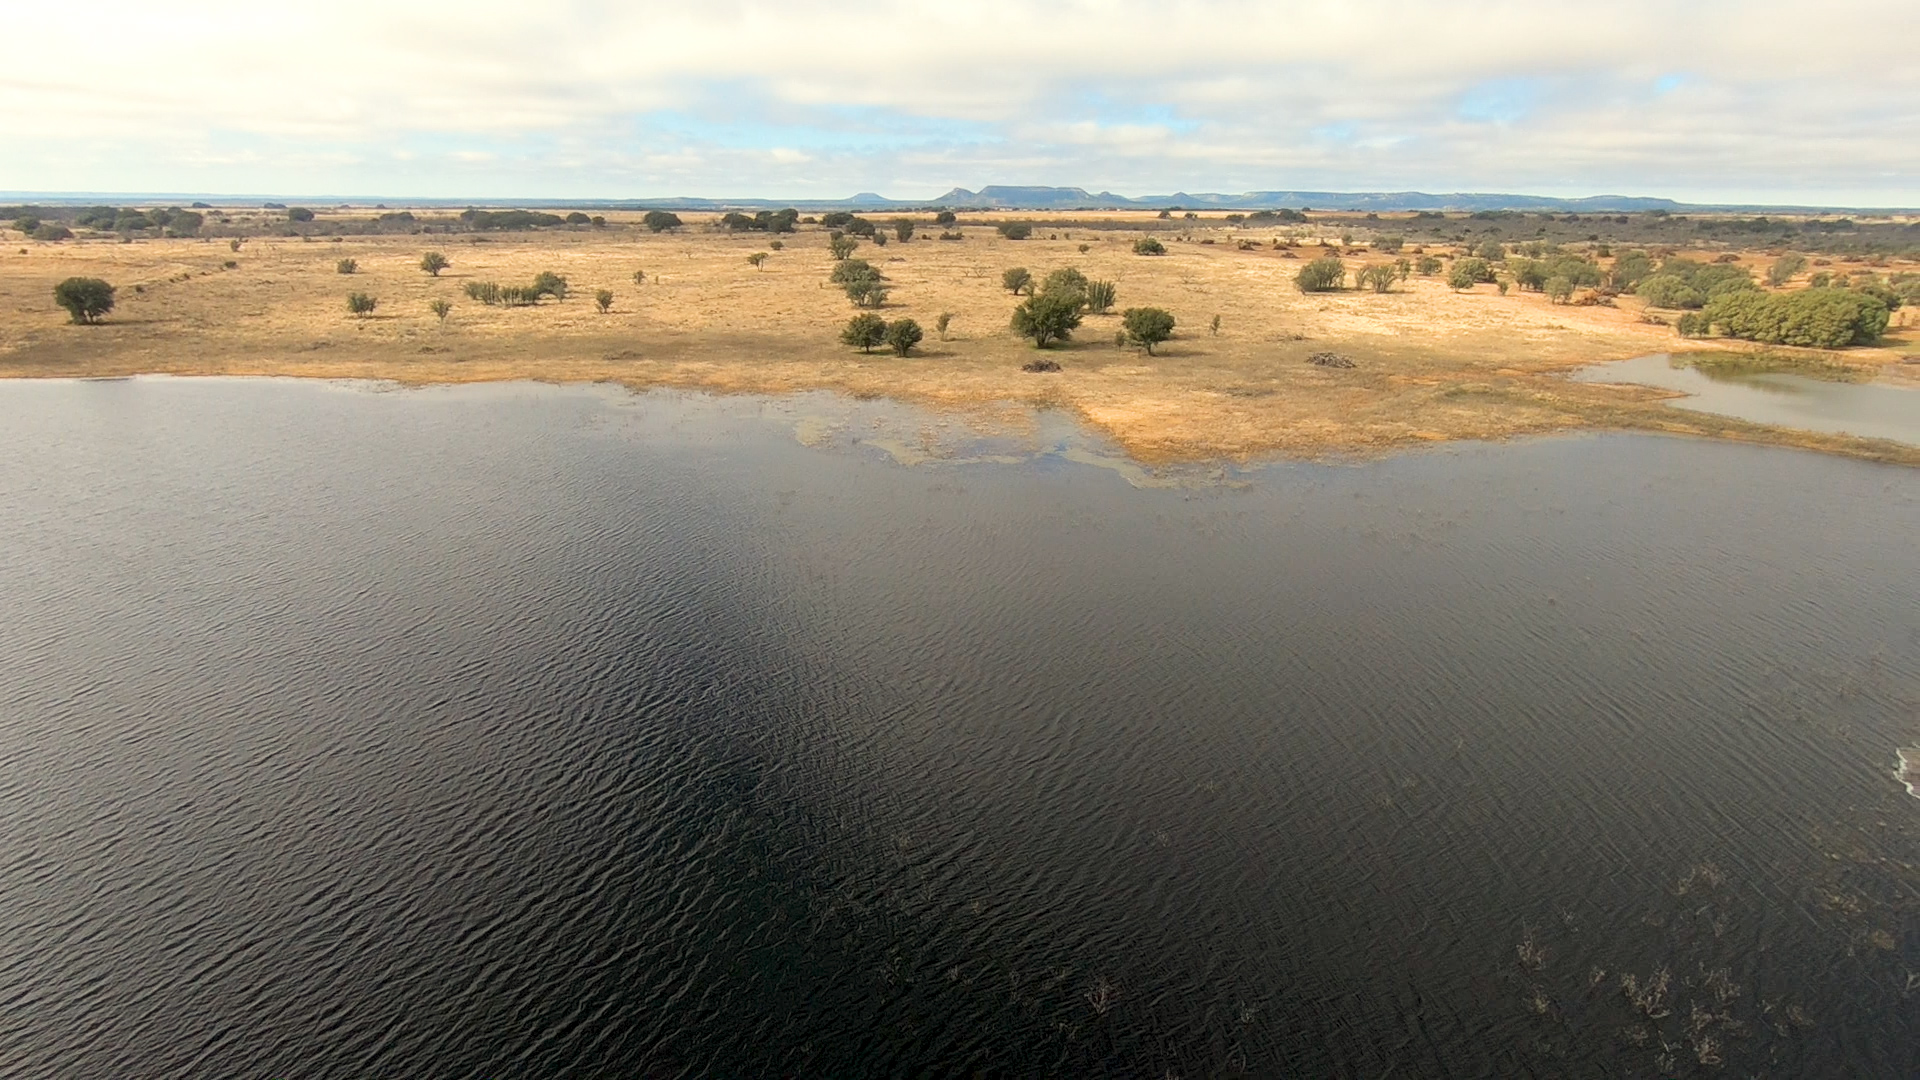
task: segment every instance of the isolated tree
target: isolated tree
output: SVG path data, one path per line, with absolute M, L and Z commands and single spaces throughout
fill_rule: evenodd
M 1127 341 L 1144 348 L 1149 355 L 1153 355 L 1154 346 L 1170 338 L 1176 324 L 1174 316 L 1163 309 L 1151 307 L 1127 309 L 1122 315 L 1124 332 Z
M 452 309 L 452 304 L 444 299 L 435 299 L 428 304 L 429 309 L 442 324 L 447 319 Z
M 839 338 L 845 344 L 861 348 L 865 352 L 870 353 L 872 349 L 886 341 L 887 325 L 882 317 L 869 313 L 854 316 L 845 326 Z
M 1340 259 L 1330 254 L 1315 259 L 1303 266 L 1295 275 L 1296 286 L 1304 293 L 1338 291 L 1344 287 L 1346 272 Z
M 670 212 L 658 210 L 651 210 L 646 213 L 643 219 L 643 224 L 652 232 L 657 233 L 681 228 L 683 224 L 676 214 Z
M 371 314 L 376 308 L 378 303 L 377 299 L 364 292 L 356 292 L 349 294 L 347 300 L 348 310 L 355 316 L 363 318 Z
M 915 223 L 909 219 L 901 218 L 894 221 L 894 230 L 896 238 L 900 241 L 907 242 L 912 240 L 915 232 Z
M 566 215 L 564 219 L 565 223 L 571 225 L 586 225 L 590 224 L 592 219 L 584 213 L 576 211 Z
M 746 256 L 746 261 L 752 266 L 759 269 L 768 257 L 768 252 L 756 252 Z
M 769 249 L 775 252 L 783 250 L 785 245 L 783 241 L 778 239 L 773 239 L 768 242 Z
M 1032 295 L 1014 311 L 1010 324 L 1016 334 L 1033 340 L 1036 347 L 1045 349 L 1052 341 L 1069 339 L 1073 330 L 1080 325 L 1082 300 L 1078 294 L 1068 293 L 1040 294 Z
M 1087 283 L 1085 293 L 1087 310 L 1094 314 L 1105 314 L 1110 311 L 1117 299 L 1117 287 L 1114 282 L 1094 280 Z
M 1210 318 L 1209 329 L 1210 336 L 1218 336 L 1222 323 L 1222 316 L 1216 313 Z
M 95 324 L 115 306 L 115 287 L 100 278 L 71 277 L 62 281 L 54 287 L 53 294 L 56 304 L 69 312 L 73 324 Z
M 845 287 L 846 296 L 858 307 L 869 308 L 878 308 L 884 306 L 889 294 L 888 289 L 879 278 L 864 278 L 848 283 Z
M 851 237 L 839 235 L 829 237 L 829 254 L 836 260 L 845 260 L 859 247 L 859 242 Z
M 1028 239 L 1032 233 L 1032 226 L 1024 222 L 1002 222 L 997 229 L 1005 239 L 1018 241 Z
M 435 277 L 452 265 L 449 259 L 442 253 L 438 251 L 429 251 L 423 254 L 419 264 L 420 269 Z
M 1457 259 L 1448 274 L 1447 281 L 1449 287 L 1456 291 L 1469 289 L 1492 275 L 1490 268 L 1485 260 L 1475 257 Z
M 563 302 L 568 294 L 568 282 L 566 278 L 550 271 L 543 271 L 536 276 L 532 287 L 536 303 L 539 296 L 549 295 Z
M 646 273 L 642 270 L 636 270 L 632 276 L 633 282 L 637 285 L 641 285 L 645 283 L 646 279 Z
M 1033 287 L 1032 274 L 1025 267 L 1014 267 L 1003 272 L 1002 286 L 1015 295 L 1032 292 Z
M 612 291 L 607 289 L 598 289 L 595 294 L 595 302 L 601 315 L 609 312 L 615 299 Z
M 1132 249 L 1136 255 L 1157 256 L 1166 255 L 1166 248 L 1158 239 L 1151 237 L 1143 237 L 1133 242 Z
M 893 350 L 896 356 L 904 357 L 923 339 L 923 331 L 917 323 L 910 318 L 903 318 L 888 325 L 885 334 L 885 341 Z
M 288 208 L 287 215 L 289 221 L 299 223 L 314 221 L 315 215 L 312 210 L 301 207 Z
M 352 258 L 344 258 L 337 261 L 336 266 L 337 273 L 344 275 L 350 275 L 357 272 L 357 261 Z
M 946 340 L 949 327 L 953 318 L 952 313 L 947 312 L 943 312 L 936 317 L 936 330 L 941 340 Z
M 949 210 L 942 210 L 935 214 L 935 224 L 943 227 L 955 224 L 957 217 L 953 211 Z

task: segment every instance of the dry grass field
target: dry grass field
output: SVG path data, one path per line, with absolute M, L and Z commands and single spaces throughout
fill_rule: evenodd
M 1363 453 L 1439 440 L 1484 439 L 1579 428 L 1635 428 L 1789 443 L 1873 458 L 1920 463 L 1920 451 L 1894 444 L 1776 430 L 1662 407 L 1658 393 L 1566 381 L 1570 367 L 1680 347 L 1672 329 L 1642 322 L 1637 300 L 1624 296 L 1617 307 L 1555 305 L 1539 294 L 1498 295 L 1491 284 L 1454 294 L 1440 278 L 1413 277 L 1390 293 L 1301 294 L 1291 278 L 1320 248 L 1272 249 L 1273 231 L 1206 222 L 1165 234 L 1167 256 L 1134 256 L 1135 231 L 1089 228 L 1090 215 L 1017 215 L 1036 224 L 1032 239 L 1010 242 L 992 229 L 995 214 L 966 214 L 962 241 L 942 241 L 925 214 L 917 238 L 856 251 L 886 274 L 892 291 L 884 318 L 914 317 L 927 331 L 923 345 L 907 359 L 843 347 L 837 335 L 855 308 L 827 279 L 832 264 L 824 231 L 805 225 L 755 270 L 746 256 L 770 249 L 767 234 L 716 232 L 697 214 L 676 234 L 630 227 L 639 215 L 615 215 L 615 229 L 462 235 L 248 239 L 236 253 L 223 238 L 37 243 L 10 240 L 0 253 L 0 376 L 95 377 L 140 373 L 250 374 L 387 379 L 410 385 L 528 378 L 768 394 L 817 388 L 987 413 L 1012 404 L 1069 410 L 1144 462 L 1286 453 Z M 1000 286 L 1003 269 L 1025 266 L 1038 278 L 1062 266 L 1118 283 L 1116 314 L 1087 317 L 1071 343 L 1048 353 L 1064 370 L 1038 375 L 1020 370 L 1035 350 L 1007 330 L 1016 299 Z M 118 287 L 118 306 L 102 326 L 73 326 L 51 300 L 51 285 L 71 275 L 103 277 Z M 568 278 L 573 295 L 533 307 L 486 307 L 463 295 L 468 281 L 524 284 L 546 269 Z M 1114 343 L 1122 308 L 1149 305 L 1173 311 L 1179 329 L 1154 357 Z M 1896 374 L 1915 334 L 1900 328 L 1885 348 L 1847 351 L 1846 363 Z M 453 265 L 436 279 L 418 267 L 423 251 L 443 250 Z M 349 315 L 345 296 L 359 290 L 379 300 L 370 318 Z M 1353 358 L 1353 369 L 1315 367 L 1307 355 L 1329 349 Z M 604 287 L 616 295 L 610 313 L 598 313 L 592 295 Z M 428 308 L 435 298 L 453 304 L 444 324 Z M 1392 256 L 1348 255 L 1349 270 Z M 945 341 L 933 329 L 940 313 L 953 315 Z M 351 276 L 335 271 L 345 257 L 359 264 Z M 1258 249 L 1239 250 L 1235 238 L 1259 238 Z

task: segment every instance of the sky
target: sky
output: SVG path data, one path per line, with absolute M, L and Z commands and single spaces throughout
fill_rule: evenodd
M 1912 0 L 1611 0 L 1607 3 L 1163 0 L 706 3 L 586 2 L 186 2 L 98 0 L 57 33 L 10 50 L 0 69 L 0 191 L 160 192 L 506 199 L 705 197 L 832 198 L 868 191 L 910 200 L 994 183 L 1076 186 L 1128 195 L 1265 190 L 1484 192 L 1657 195 L 1689 201 L 1920 207 L 1920 4 Z

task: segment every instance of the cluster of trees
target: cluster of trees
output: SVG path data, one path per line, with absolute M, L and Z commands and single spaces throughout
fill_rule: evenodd
M 736 212 L 725 214 L 718 223 L 729 231 L 759 231 L 773 233 L 793 233 L 801 215 L 796 209 L 787 208 L 777 211 L 759 211 L 751 216 Z
M 1813 288 L 1783 293 L 1768 293 L 1757 289 L 1724 291 L 1709 301 L 1700 313 L 1683 316 L 1680 331 L 1694 337 L 1716 327 L 1729 336 L 1763 343 L 1828 348 L 1872 344 L 1882 335 L 1889 321 L 1889 308 L 1878 298 L 1856 290 L 1835 288 Z
M 141 209 L 95 206 L 80 210 L 73 219 L 75 225 L 96 230 L 128 233 L 161 230 L 170 236 L 196 236 L 206 220 L 202 213 L 177 207 Z M 59 222 L 45 220 L 39 213 L 28 213 L 15 220 L 15 227 L 37 239 L 66 239 L 72 237 L 72 232 Z
M 1735 292 L 1760 291 L 1749 271 L 1736 265 L 1721 263 L 1703 264 L 1682 258 L 1667 258 L 1656 272 L 1632 283 L 1632 291 L 1656 308 L 1699 309 L 1720 296 Z
M 885 277 L 881 272 L 863 259 L 841 258 L 834 267 L 829 279 L 831 283 L 841 286 L 849 299 L 855 306 L 865 308 L 879 308 L 885 304 L 889 291 L 885 284 Z
M 1515 284 L 1524 291 L 1545 292 L 1555 299 L 1565 301 L 1575 288 L 1598 288 L 1602 284 L 1604 276 L 1598 264 L 1587 258 L 1570 254 L 1554 254 L 1541 258 L 1513 258 L 1508 261 L 1507 267 Z
M 538 228 L 565 225 L 565 219 L 555 214 L 523 210 L 488 211 L 469 209 L 459 214 L 459 219 L 476 231 L 528 230 Z
M 851 318 L 841 333 L 841 341 L 869 353 L 876 347 L 886 343 L 899 357 L 905 357 L 923 338 L 923 331 L 912 318 L 903 318 L 890 323 L 879 316 L 869 313 L 864 313 Z
M 468 297 L 488 306 L 536 306 L 543 297 L 551 296 L 557 300 L 564 300 L 569 293 L 568 279 L 550 271 L 542 271 L 528 286 L 503 286 L 495 282 L 467 282 L 465 292 Z
M 1044 348 L 1054 341 L 1069 340 L 1073 331 L 1079 327 L 1084 313 L 1103 314 L 1110 310 L 1117 297 L 1117 286 L 1111 282 L 1089 280 L 1081 271 L 1069 267 L 1054 271 L 1036 286 L 1025 268 L 1016 268 L 1003 275 L 1003 284 L 1017 294 L 1024 288 L 1029 298 L 1016 308 L 1011 319 L 1011 327 L 1017 335 L 1032 339 L 1036 347 Z

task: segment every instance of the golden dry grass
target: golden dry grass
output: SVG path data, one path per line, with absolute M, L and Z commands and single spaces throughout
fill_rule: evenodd
M 1414 278 L 1392 293 L 1299 294 L 1292 275 L 1318 248 L 1237 250 L 1230 237 L 1272 238 L 1275 231 L 1200 225 L 1166 237 L 1168 256 L 1133 256 L 1133 232 L 1037 221 L 1033 239 L 1008 242 L 985 225 L 994 215 L 967 215 L 964 242 L 938 241 L 924 219 L 920 238 L 857 251 L 885 272 L 893 291 L 885 317 L 918 319 L 928 336 L 915 356 L 863 355 L 836 340 L 853 308 L 826 280 L 831 266 L 824 232 L 803 228 L 756 271 L 745 256 L 769 249 L 767 235 L 713 233 L 696 214 L 682 233 L 653 235 L 636 229 L 518 234 L 346 238 L 343 242 L 252 239 L 234 254 L 225 240 L 167 240 L 10 245 L 0 259 L 0 375 L 252 374 L 389 379 L 410 385 L 527 378 L 775 394 L 815 388 L 976 411 L 1017 403 L 1069 410 L 1143 460 L 1364 452 L 1445 439 L 1491 439 L 1574 428 L 1625 427 L 1785 442 L 1881 459 L 1920 462 L 1920 452 L 1890 444 L 1777 430 L 1662 407 L 1656 392 L 1568 382 L 1568 368 L 1676 347 L 1672 330 L 1643 323 L 1631 299 L 1617 308 L 1554 306 L 1538 295 L 1497 296 L 1490 285 L 1457 295 L 1436 279 Z M 999 286 L 1002 270 L 1018 264 L 1038 276 L 1064 266 L 1119 284 L 1119 306 L 1164 306 L 1180 320 L 1176 338 L 1151 357 L 1113 343 L 1120 316 L 1089 316 L 1069 347 L 1050 352 L 1066 370 L 1040 376 L 1019 370 L 1034 350 L 1006 330 L 1015 299 Z M 72 274 L 104 277 L 119 287 L 119 306 L 104 326 L 73 327 L 51 302 L 51 284 Z M 467 281 L 529 282 L 542 269 L 568 277 L 574 296 L 532 308 L 488 308 L 464 297 Z M 1913 346 L 1897 338 L 1890 348 L 1848 353 L 1852 363 L 1887 365 Z M 1304 362 L 1320 349 L 1351 355 L 1356 369 L 1324 369 Z M 344 299 L 353 290 L 379 298 L 373 318 L 352 318 Z M 425 250 L 444 250 L 454 265 L 436 279 L 417 268 Z M 597 314 L 591 297 L 601 287 L 617 295 L 611 314 Z M 436 297 L 455 305 L 443 326 L 427 308 Z M 932 331 L 940 312 L 954 314 L 949 341 Z M 355 258 L 359 273 L 337 274 L 338 259 Z M 1350 256 L 1349 269 L 1387 256 Z

